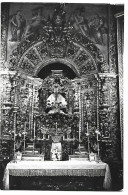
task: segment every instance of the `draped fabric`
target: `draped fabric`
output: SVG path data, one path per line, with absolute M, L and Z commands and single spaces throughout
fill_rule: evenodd
M 106 169 L 104 181 L 103 185 L 104 189 L 109 189 L 110 191 L 111 187 L 111 175 L 110 170 L 108 164 L 106 164 Z
M 5 171 L 4 177 L 3 179 L 4 189 L 8 190 L 9 188 L 9 175 L 16 176 L 27 176 L 25 177 L 34 176 L 86 176 L 91 177 L 100 176 L 104 176 L 104 181 L 103 185 L 104 189 L 109 190 L 110 190 L 111 186 L 111 176 L 110 172 L 109 167 L 107 164 L 102 162 L 98 163 L 94 162 L 78 161 L 42 161 L 35 162 L 29 161 L 20 161 L 16 163 L 11 162 L 7 164 Z

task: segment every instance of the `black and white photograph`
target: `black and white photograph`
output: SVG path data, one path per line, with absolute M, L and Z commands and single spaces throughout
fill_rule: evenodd
M 58 1 L 54 2 L 40 1 L 24 2 L 7 2 L 3 1 L 1 4 L 1 40 L 0 63 L 0 190 L 19 191 L 42 191 L 42 193 L 49 191 L 72 191 L 83 192 L 98 191 L 107 192 L 122 191 L 124 187 L 123 171 L 124 153 L 124 129 L 123 78 L 124 31 L 124 3 L 107 3 L 65 2 Z

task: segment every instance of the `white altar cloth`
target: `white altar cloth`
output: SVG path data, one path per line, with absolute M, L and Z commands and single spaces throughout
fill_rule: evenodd
M 80 161 L 23 161 L 15 162 L 15 163 L 12 161 L 8 163 L 5 170 L 3 181 L 4 188 L 5 190 L 9 190 L 9 175 L 16 176 L 62 176 L 86 176 L 90 177 L 99 176 L 104 176 L 104 181 L 103 185 L 104 189 L 109 190 L 110 190 L 111 186 L 111 176 L 108 164 L 102 162 L 96 163 L 98 162 Z

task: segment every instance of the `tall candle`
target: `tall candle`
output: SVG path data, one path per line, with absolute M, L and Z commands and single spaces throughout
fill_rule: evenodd
M 35 139 L 35 120 L 34 122 L 34 141 Z
M 99 150 L 100 152 L 99 146 L 99 142 L 97 143 L 98 145 L 98 158 L 99 156 Z
M 88 132 L 88 121 L 87 123 L 87 134 Z
M 56 130 L 57 128 L 57 121 L 56 123 Z
M 25 121 L 25 126 L 24 131 L 26 134 L 26 123 Z
M 24 152 L 25 150 L 25 140 L 26 128 L 26 123 L 25 121 L 24 128 Z
M 88 121 L 87 124 L 87 134 L 88 146 L 88 153 L 90 153 L 90 149 L 89 142 L 90 142 L 89 137 L 88 125 Z
M 29 132 L 31 130 L 30 125 L 30 112 L 29 115 Z
M 79 84 L 79 153 L 80 151 L 80 144 L 81 130 L 81 88 Z
M 97 145 L 98 149 L 97 147 L 98 153 L 98 162 L 99 160 L 99 143 L 98 136 L 99 132 L 97 130 Z
M 98 141 L 98 131 L 97 133 L 97 143 Z
M 57 121 L 56 123 L 56 135 L 57 133 Z

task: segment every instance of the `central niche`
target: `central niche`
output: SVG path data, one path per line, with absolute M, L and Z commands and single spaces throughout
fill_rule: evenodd
M 67 109 L 67 102 L 68 102 L 67 98 L 68 86 L 70 81 L 67 80 L 67 83 L 66 80 L 63 76 L 62 71 L 63 70 L 52 70 L 52 76 L 47 78 L 49 79 L 48 83 L 46 78 L 44 82 L 46 84 L 47 82 L 48 86 L 48 91 L 49 91 L 47 100 L 46 101 L 46 108 L 45 112 L 49 114 L 56 114 L 54 113 L 66 114 L 68 112 Z
M 73 138 L 75 139 L 78 135 L 77 136 L 79 129 L 79 100 L 78 87 L 73 84 L 72 80 L 64 76 L 63 71 L 64 70 L 51 70 L 51 75 L 46 77 L 42 82 L 42 85 L 38 92 L 39 94 L 39 112 L 40 114 L 36 116 L 37 125 L 37 129 L 39 137 L 46 137 L 47 135 L 53 139 L 55 135 L 59 136 L 59 139 L 68 135 L 68 137 Z M 65 75 L 66 73 L 67 69 L 66 71 L 65 69 Z M 74 74 L 73 72 L 72 75 Z

